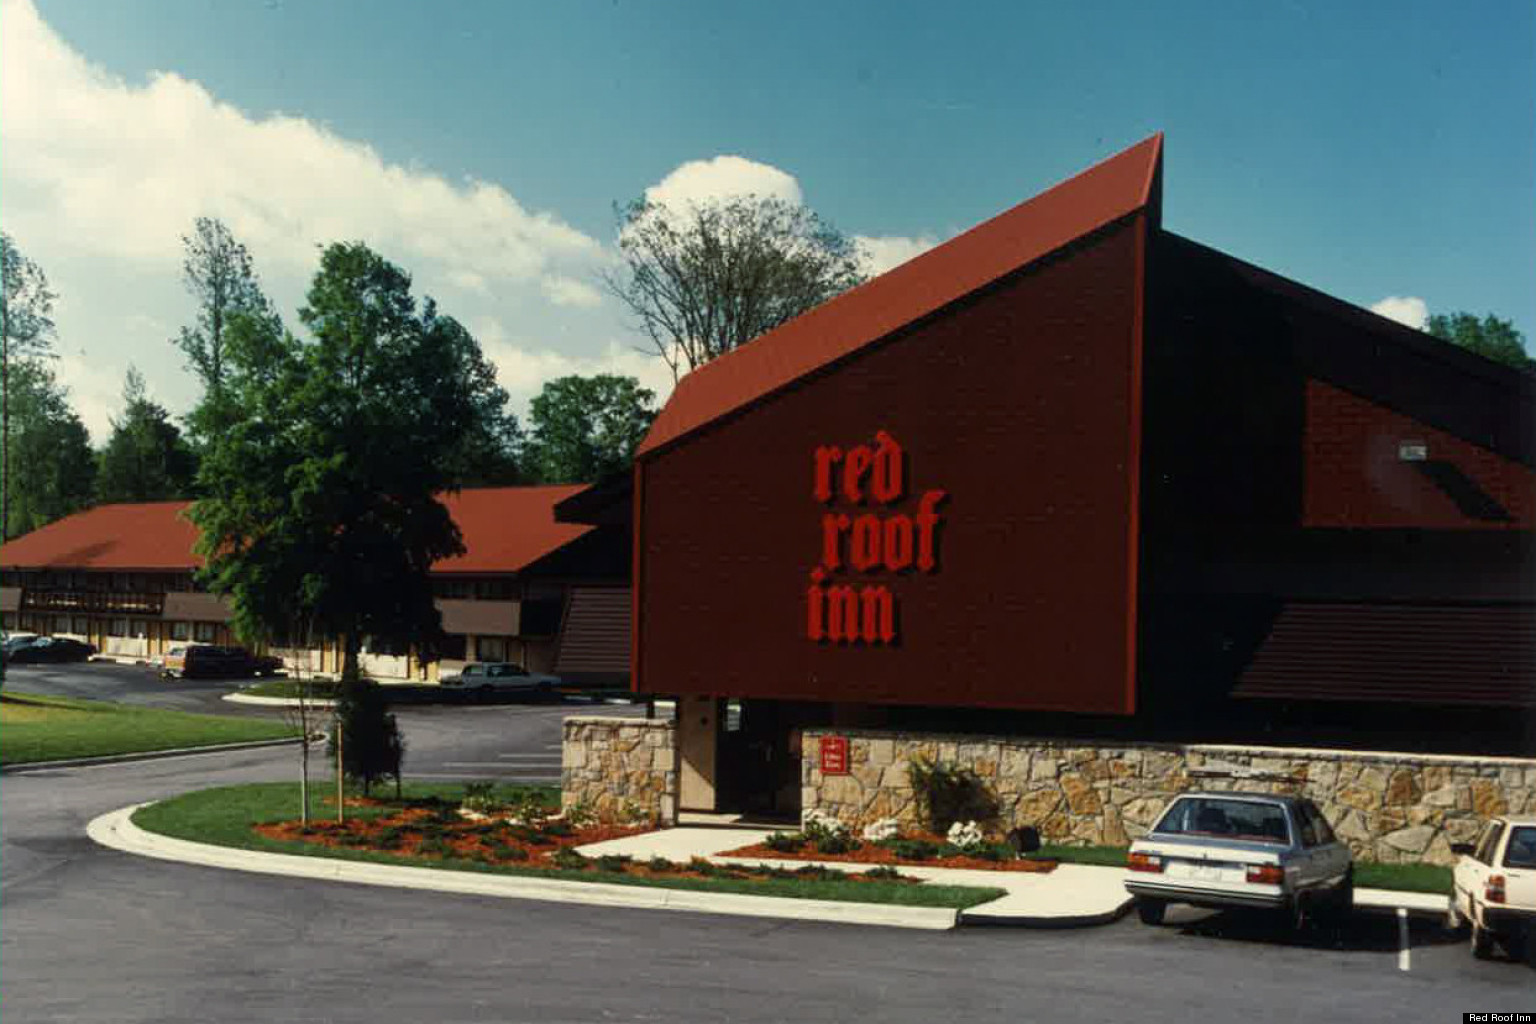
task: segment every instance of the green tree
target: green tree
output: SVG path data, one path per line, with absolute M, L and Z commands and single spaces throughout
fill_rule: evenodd
M 641 198 L 617 210 L 621 269 L 604 277 L 608 288 L 627 307 L 676 378 L 685 367 L 688 371 L 782 324 L 863 281 L 859 247 L 804 206 L 775 198 L 749 196 L 674 207 Z
M 222 430 L 230 413 L 226 408 L 224 387 L 227 376 L 230 325 L 238 318 L 258 318 L 280 331 L 280 320 L 261 288 L 249 252 L 220 220 L 198 216 L 191 235 L 183 236 L 183 281 L 197 305 L 194 325 L 183 328 L 174 342 L 186 356 L 187 364 L 203 385 L 204 393 L 200 404 L 188 418 L 189 429 L 199 443 Z
M 148 397 L 143 375 L 130 365 L 124 388 L 124 413 L 113 421 L 113 431 L 100 455 L 97 479 L 97 500 L 102 503 L 158 501 L 184 498 L 190 496 L 196 472 L 195 456 L 164 408 Z
M 13 367 L 10 376 L 12 413 L 11 418 L 10 462 L 14 477 L 10 492 L 9 528 L 14 536 L 29 532 L 90 505 L 93 496 L 96 461 L 85 426 L 68 402 L 67 392 L 57 382 L 49 367 L 40 361 L 28 361 Z
M 362 784 L 367 797 L 373 783 L 383 778 L 394 778 L 398 797 L 405 744 L 394 715 L 388 711 L 381 687 L 372 680 L 352 679 L 344 682 L 338 691 L 334 722 L 328 735 L 327 755 L 334 759 L 337 754 L 338 730 L 340 734 L 343 773 Z
M 1450 314 L 1437 314 L 1429 316 L 1425 330 L 1434 336 L 1453 343 L 1486 358 L 1520 369 L 1536 369 L 1536 363 L 1525 350 L 1523 334 L 1511 322 L 1489 314 L 1480 319 L 1472 313 L 1455 312 Z
M 200 530 L 199 550 L 208 562 L 200 577 L 210 590 L 231 597 L 235 629 L 247 640 L 280 640 L 296 620 L 343 641 L 345 679 L 357 678 L 361 640 L 368 636 L 433 657 L 443 634 L 427 576 L 434 561 L 463 552 L 462 539 L 439 495 L 462 486 L 470 442 L 485 430 L 485 410 L 504 408 L 506 400 L 473 337 L 451 317 L 440 315 L 430 298 L 418 310 L 408 275 L 358 242 L 327 247 L 299 318 L 313 337 L 302 341 L 262 316 L 237 315 L 226 340 L 226 392 L 235 414 L 226 429 L 210 439 L 198 476 L 203 495 L 189 513 Z
M 8 233 L 0 232 L 0 538 L 10 538 L 10 495 L 12 490 L 11 435 L 12 371 L 49 355 L 55 328 L 52 318 L 53 303 L 56 297 L 40 267 L 22 254 Z
M 626 469 L 655 416 L 654 391 L 640 387 L 636 378 L 614 375 L 570 376 L 548 381 L 530 405 L 532 436 L 526 448 L 525 465 L 541 483 L 591 483 L 608 474 Z

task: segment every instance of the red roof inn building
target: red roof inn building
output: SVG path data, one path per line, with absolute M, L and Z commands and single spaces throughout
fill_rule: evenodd
M 568 722 L 567 799 L 647 799 L 659 810 L 737 811 L 793 817 L 814 807 L 855 823 L 914 814 L 905 764 L 919 752 L 968 767 L 999 795 L 1003 823 L 1037 824 L 1051 838 L 1118 843 L 1147 825 L 1169 793 L 1192 785 L 1308 791 L 1356 846 L 1377 859 L 1443 858 L 1493 808 L 1536 811 L 1536 592 L 1531 555 L 1536 516 L 1536 380 L 1163 229 L 1161 135 L 1149 139 L 683 377 L 639 451 L 630 494 L 584 495 L 566 512 L 590 522 L 633 521 L 633 688 L 681 697 L 676 723 Z M 645 754 L 657 774 L 648 789 L 623 782 L 643 767 L 612 754 L 611 732 L 661 730 L 676 762 Z
M 409 653 L 380 650 L 365 643 L 362 670 L 377 677 L 436 679 L 439 670 L 456 671 L 467 660 L 523 662 L 533 671 L 558 671 L 574 681 L 623 682 L 627 677 L 627 654 L 620 640 L 627 631 L 629 538 L 627 532 L 598 526 L 556 522 L 554 506 L 581 490 L 580 486 L 471 489 L 444 499 L 463 536 L 466 553 L 434 564 L 431 580 L 449 641 L 443 662 L 422 666 Z M 183 515 L 189 502 L 106 505 L 67 517 L 6 544 L 0 559 L 0 603 L 6 629 L 71 636 L 90 642 L 105 654 L 151 661 L 176 642 L 231 643 L 229 606 L 221 599 L 198 589 L 192 575 L 202 562 L 192 551 L 198 531 Z M 310 649 L 281 652 L 296 666 L 334 675 L 340 668 L 338 645 L 329 637 Z

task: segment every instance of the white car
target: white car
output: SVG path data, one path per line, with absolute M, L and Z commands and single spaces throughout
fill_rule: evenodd
M 1311 801 L 1298 797 L 1224 792 L 1194 792 L 1176 796 L 1147 835 L 1131 844 L 1125 887 L 1136 899 L 1136 908 L 1143 923 L 1160 924 L 1168 903 L 1181 903 L 1210 908 L 1260 908 L 1284 912 L 1295 928 L 1322 911 L 1341 920 L 1353 907 L 1353 867 L 1350 849 L 1336 838 L 1325 818 Z
M 1502 944 L 1512 956 L 1523 956 L 1536 920 L 1536 816 L 1501 816 L 1488 821 L 1474 843 L 1452 844 L 1452 851 L 1460 856 L 1453 873 L 1453 895 L 1449 917 L 1453 928 L 1465 920 L 1470 926 L 1472 955 L 1482 959 L 1491 955 L 1495 943 Z
M 530 672 L 515 662 L 473 662 L 466 665 L 459 674 L 440 678 L 440 685 L 446 688 L 463 690 L 486 698 L 497 692 L 524 692 L 551 697 L 562 682 L 557 676 Z

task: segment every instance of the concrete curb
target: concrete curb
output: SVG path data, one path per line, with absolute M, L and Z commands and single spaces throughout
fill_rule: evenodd
M 1128 897 L 1112 910 L 1094 914 L 1063 916 L 1027 916 L 1015 914 L 999 914 L 986 912 L 987 904 L 960 911 L 959 924 L 966 926 L 995 927 L 1013 927 L 1044 930 L 1051 929 L 1066 929 L 1101 926 L 1118 921 L 1131 911 L 1135 900 Z
M 146 803 L 103 814 L 90 822 L 86 832 L 96 843 L 128 853 L 165 860 L 259 873 L 391 887 L 635 909 L 668 910 L 944 931 L 956 927 L 959 915 L 953 909 L 904 907 L 767 896 L 743 895 L 583 882 L 574 882 L 378 864 L 308 856 L 260 853 L 185 841 L 147 832 L 132 823 L 131 815 Z
M 50 769 L 102 765 L 208 754 L 299 744 L 299 737 L 283 739 L 253 741 L 188 748 L 180 748 L 87 758 L 64 759 L 0 766 L 0 774 L 14 774 Z
M 221 696 L 223 701 L 240 704 L 271 707 L 293 707 L 298 705 L 299 701 L 294 698 L 270 697 L 237 693 L 232 693 Z M 315 698 L 308 701 L 308 706 L 319 709 L 328 709 L 335 706 L 336 701 L 322 698 Z

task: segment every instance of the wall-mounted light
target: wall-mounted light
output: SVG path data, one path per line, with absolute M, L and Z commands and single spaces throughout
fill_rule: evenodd
M 1423 462 L 1427 460 L 1429 455 L 1427 443 L 1413 440 L 1400 441 L 1398 448 L 1398 457 L 1401 462 Z

